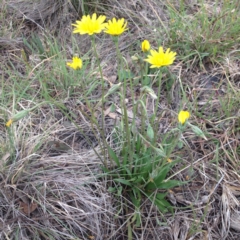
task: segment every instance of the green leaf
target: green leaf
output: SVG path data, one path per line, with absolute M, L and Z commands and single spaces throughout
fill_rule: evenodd
M 168 172 L 169 172 L 170 168 L 170 167 L 171 166 L 167 165 L 165 166 L 160 170 L 158 174 L 153 180 L 153 182 L 148 183 L 146 187 L 148 189 L 153 189 L 158 188 L 158 187 L 166 177 Z
M 161 183 L 166 177 L 171 168 L 171 165 L 169 164 L 165 166 L 159 171 L 159 172 L 157 176 L 157 177 L 154 178 L 154 181 L 157 185 Z
M 148 183 L 145 188 L 147 190 L 155 190 L 157 187 L 155 183 L 151 181 L 151 182 Z
M 114 187 L 109 187 L 108 190 L 108 192 L 112 193 L 116 191 L 116 188 Z
M 108 151 L 110 158 L 114 160 L 118 167 L 120 167 L 120 163 L 118 158 L 114 151 L 109 147 L 108 146 Z
M 150 200 L 158 207 L 159 211 L 160 211 L 164 213 L 168 212 L 169 210 L 172 211 L 172 207 L 170 203 L 165 199 L 164 198 L 166 197 L 167 193 L 157 193 L 154 199 L 154 196 L 152 195 L 149 196 Z
M 132 174 L 129 168 L 129 166 L 124 166 L 124 169 L 127 174 L 129 178 L 132 177 Z
M 142 178 L 146 180 L 146 182 L 147 182 L 149 175 L 149 174 L 152 170 L 152 163 L 150 162 L 148 163 L 146 163 L 141 169 L 140 173 L 139 173 L 142 177 Z
M 136 224 L 134 225 L 137 227 L 139 227 L 141 223 L 141 217 L 140 210 L 141 200 L 142 196 L 140 191 L 138 190 L 140 189 L 134 188 L 133 187 L 131 194 L 130 192 L 130 197 L 134 206 L 135 206 L 135 210 L 136 212 L 134 214 L 131 222 Z
M 152 154 L 151 154 L 147 152 L 146 152 L 140 160 L 139 168 L 138 169 L 137 173 L 145 179 L 147 183 L 148 177 L 150 172 L 152 172 L 153 165 Z
M 172 211 L 172 207 L 171 205 L 167 200 L 163 199 L 159 200 L 160 199 L 155 198 L 154 204 L 156 205 L 161 212 L 165 213 L 169 211 L 169 210 Z
M 141 201 L 141 194 L 140 197 L 139 194 L 134 194 L 139 196 L 136 196 L 136 198 L 133 194 L 133 192 L 130 196 L 131 199 L 133 204 L 137 210 L 139 209 Z
M 156 187 L 159 189 L 170 189 L 177 186 L 180 186 L 186 183 L 187 182 L 183 182 L 175 180 L 167 180 L 169 181 L 163 182 Z
M 163 166 L 159 172 L 156 177 L 153 178 L 153 181 L 149 182 L 146 187 L 146 189 L 150 190 L 153 189 L 161 189 L 162 183 L 165 179 L 167 175 L 170 170 L 178 161 L 174 161 L 170 163 L 168 163 L 164 166 Z M 165 189 L 167 188 L 162 188 Z M 164 184 L 163 186 L 165 186 Z
M 164 199 L 167 195 L 169 193 L 165 192 L 167 193 L 158 193 L 156 194 L 156 198 L 160 200 Z
M 116 107 L 113 103 L 110 108 L 110 112 L 115 112 L 116 108 Z
M 203 138 L 203 139 L 207 140 L 207 139 L 203 132 L 200 128 L 189 123 L 188 124 L 192 129 L 193 132 L 198 136 Z
M 132 194 L 131 192 L 130 197 L 134 206 L 136 211 L 132 219 L 132 223 L 136 222 L 135 223 L 135 226 L 138 227 L 140 227 L 141 223 L 141 214 L 139 213 L 140 209 L 141 201 L 142 196 L 140 190 L 136 188 L 133 188 L 132 190 Z
M 109 173 L 111 171 L 109 169 L 103 166 L 101 167 L 104 173 Z
M 166 200 L 163 198 L 168 194 L 166 193 L 159 193 L 154 196 L 152 193 L 151 195 L 147 194 L 147 195 L 149 198 L 153 203 L 159 210 L 160 212 L 165 213 L 169 211 L 169 210 L 172 211 L 172 207 L 170 203 Z
M 183 143 L 180 139 L 178 143 L 177 142 L 177 147 L 180 149 L 184 148 L 183 147 Z
M 150 141 L 152 142 L 154 138 L 154 131 L 151 125 L 149 124 L 147 128 L 147 135 Z
M 118 182 L 128 186 L 132 187 L 132 184 L 128 181 L 124 179 L 114 179 L 115 182 Z
M 144 183 L 143 178 L 142 176 L 137 176 L 139 177 L 135 178 L 136 179 L 132 182 L 135 184 L 142 183 L 143 181 Z
M 141 223 L 141 214 L 138 212 L 136 212 L 136 214 L 135 212 L 131 221 L 133 224 L 135 221 L 135 227 L 138 227 L 136 228 L 140 227 Z
M 142 148 L 142 144 L 141 140 L 139 136 L 138 135 L 136 141 L 135 146 L 135 150 L 137 154 L 140 154 Z
M 121 82 L 125 80 L 126 79 L 131 79 L 135 76 L 134 75 L 131 71 L 127 70 L 122 70 L 119 72 L 119 76 L 117 77 L 119 77 L 119 81 L 121 81 Z
M 122 189 L 123 189 L 121 185 L 117 190 L 117 196 L 121 196 L 122 194 Z
M 145 76 L 143 80 L 143 85 L 145 86 L 149 86 L 151 81 L 151 78 L 147 76 Z

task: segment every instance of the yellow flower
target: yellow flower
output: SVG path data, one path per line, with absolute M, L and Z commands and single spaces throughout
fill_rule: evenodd
M 68 66 L 74 69 L 75 70 L 83 68 L 82 67 L 82 60 L 81 59 L 77 57 L 73 57 L 72 62 L 67 62 L 67 66 Z
M 189 119 L 190 115 L 191 114 L 187 111 L 183 111 L 181 110 L 178 115 L 178 120 L 182 125 L 186 123 L 185 122 Z
M 13 121 L 11 118 L 10 121 L 9 119 L 5 125 L 7 126 L 5 127 L 10 127 L 12 125 Z
M 148 40 L 144 40 L 141 45 L 142 51 L 144 52 L 148 52 L 150 49 L 150 44 Z
M 176 52 L 171 52 L 169 47 L 165 53 L 164 54 L 163 47 L 159 47 L 159 51 L 154 50 L 150 50 L 150 55 L 147 56 L 148 58 L 144 60 L 148 62 L 152 65 L 150 68 L 159 68 L 163 66 L 167 66 L 172 64 L 175 59 Z
M 116 18 L 113 18 L 111 21 L 110 19 L 106 25 L 106 28 L 105 33 L 115 36 L 121 35 L 123 32 L 127 30 L 126 25 L 127 27 L 127 20 L 126 22 L 124 18 L 123 18 L 119 20 L 116 20 Z
M 90 15 L 84 15 L 81 20 L 82 21 L 76 21 L 76 24 L 72 24 L 75 28 L 73 31 L 73 33 L 86 34 L 92 35 L 97 33 L 101 33 L 105 28 L 106 23 L 104 23 L 106 17 L 107 16 L 101 15 L 97 18 L 97 16 L 95 12 L 92 16 L 92 19 Z

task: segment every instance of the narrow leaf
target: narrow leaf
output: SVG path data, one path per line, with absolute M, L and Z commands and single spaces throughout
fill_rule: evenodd
M 109 147 L 108 146 L 108 151 L 110 157 L 112 157 L 110 158 L 114 160 L 118 167 L 120 167 L 120 163 L 118 158 L 114 151 Z
M 180 186 L 186 183 L 184 182 L 183 182 L 175 180 L 168 180 L 167 182 L 163 182 L 158 185 L 157 186 L 158 189 L 169 189 L 173 188 L 177 186 Z
M 154 136 L 154 131 L 151 125 L 149 124 L 147 128 L 147 135 L 151 142 L 152 140 L 153 142 Z
M 128 181 L 124 179 L 114 179 L 114 181 L 121 183 L 128 186 L 132 186 L 132 184 Z

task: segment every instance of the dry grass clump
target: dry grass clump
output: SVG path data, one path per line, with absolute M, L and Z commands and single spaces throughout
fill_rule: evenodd
M 1 174 L 0 181 L 1 185 L 0 196 L 1 208 L 0 212 L 1 220 L 1 239 L 12 239 L 17 236 L 20 239 L 40 239 L 54 238 L 55 239 L 71 239 L 75 238 L 88 239 L 93 235 L 97 239 L 105 239 L 105 235 L 112 233 L 115 227 L 113 217 L 115 212 L 110 194 L 106 190 L 106 182 L 98 180 L 100 161 L 93 150 L 77 152 L 71 148 L 67 149 L 58 148 L 52 149 L 53 145 L 48 136 L 57 135 L 58 124 L 49 129 L 47 133 L 25 132 L 26 126 L 32 120 L 29 118 L 24 121 L 20 121 L 11 134 L 13 138 L 12 147 L 19 153 L 15 156 L 11 155 L 11 149 L 2 157 L 1 166 Z M 55 156 L 51 157 L 49 156 L 54 150 Z M 3 141 L 0 146 L 4 146 Z
M 65 29 L 71 22 L 71 12 L 74 12 L 74 10 L 69 3 L 70 2 L 65 0 L 53 1 L 38 0 L 36 1 L 18 1 L 8 1 L 7 5 L 8 13 L 16 15 L 14 16 L 15 23 L 24 21 L 26 24 L 30 24 L 34 28 L 40 28 L 38 29 L 49 31 L 53 33 L 61 29 L 61 34 L 67 34 Z

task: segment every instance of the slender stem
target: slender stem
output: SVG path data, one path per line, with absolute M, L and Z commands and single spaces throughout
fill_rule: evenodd
M 155 104 L 154 112 L 155 120 L 157 116 L 158 104 L 160 100 L 161 90 L 162 76 L 162 72 L 160 69 L 158 77 L 159 78 L 158 85 L 159 83 L 158 88 L 157 98 Z M 155 133 L 159 132 L 157 130 L 157 124 L 154 124 L 154 131 Z M 153 140 L 154 144 L 156 142 L 157 134 L 154 134 L 154 142 Z
M 184 90 L 182 82 L 180 76 L 179 78 L 180 88 L 181 88 L 183 96 L 184 101 L 186 101 L 187 97 L 186 98 L 186 94 Z
M 140 69 L 141 79 L 141 84 L 143 88 L 144 85 L 144 72 L 145 74 L 144 70 L 143 63 L 140 63 L 141 71 Z
M 149 85 L 149 82 L 147 82 L 148 78 L 148 70 L 149 66 L 148 62 L 145 62 L 145 65 L 143 69 L 144 72 L 142 80 L 142 85 L 145 86 Z
M 159 83 L 158 88 L 157 99 L 155 103 L 155 107 L 154 112 L 155 116 L 157 114 L 158 104 L 160 100 L 161 90 L 162 76 L 162 71 L 161 70 L 159 71 L 158 80 L 159 78 L 158 85 Z
M 100 60 L 97 51 L 95 41 L 95 36 L 93 35 L 91 36 L 92 44 L 93 48 L 95 56 L 96 56 L 97 62 L 98 67 L 101 78 L 101 96 L 102 106 L 101 111 L 102 123 L 102 127 L 103 128 L 99 129 L 102 137 L 103 143 L 102 150 L 104 158 L 104 162 L 105 168 L 107 165 L 106 161 L 107 161 L 105 149 L 106 146 L 107 148 L 107 145 L 104 132 L 104 97 L 105 93 L 104 84 L 104 80 L 102 70 L 100 63 Z M 101 142 L 100 140 L 99 142 Z
M 131 147 L 130 134 L 129 124 L 128 120 L 127 109 L 125 101 L 127 89 L 127 85 L 126 78 L 124 75 L 123 89 L 122 96 L 122 101 L 121 101 L 123 112 L 123 118 L 124 126 L 126 134 L 126 140 L 129 147 Z M 123 64 L 122 63 L 122 57 L 119 49 L 118 38 L 119 37 L 113 37 L 113 40 L 116 46 L 117 55 L 118 61 L 118 77 L 120 80 L 120 76 Z M 132 151 L 128 151 L 130 154 L 129 159 L 131 160 L 128 162 L 132 162 L 133 151 L 132 153 Z M 126 160 L 128 159 L 125 155 L 124 160 L 124 165 L 126 164 Z M 127 150 L 126 153 L 127 155 Z
M 144 110 L 143 106 L 141 106 L 141 133 L 145 138 L 146 136 L 146 130 L 145 132 L 146 128 L 146 122 L 145 124 L 146 118 L 146 114 L 147 114 Z M 143 94 L 143 102 L 145 105 L 146 107 L 146 98 L 147 100 L 146 94 Z
M 146 133 L 146 122 L 147 112 L 144 111 L 143 107 L 142 105 L 141 118 L 141 132 L 144 136 L 145 138 L 147 134 Z M 141 71 L 142 73 L 142 77 L 141 81 L 142 87 L 146 86 L 147 84 L 146 85 L 148 70 L 148 63 L 146 62 L 142 62 L 145 63 Z M 143 93 L 143 103 L 144 103 L 146 107 L 147 105 L 147 98 L 146 94 Z M 147 53 L 145 53 L 145 56 L 147 56 Z
M 83 15 L 85 15 L 85 1 L 83 1 L 85 0 L 81 1 L 81 8 L 83 12 Z
M 149 65 L 147 61 L 146 63 L 142 57 L 141 59 L 141 66 L 140 64 L 141 70 L 140 69 L 141 79 L 141 83 L 142 87 L 147 85 L 149 84 L 146 84 L 147 79 L 148 75 L 148 71 Z M 145 53 L 144 57 L 147 57 L 147 54 L 149 53 Z

